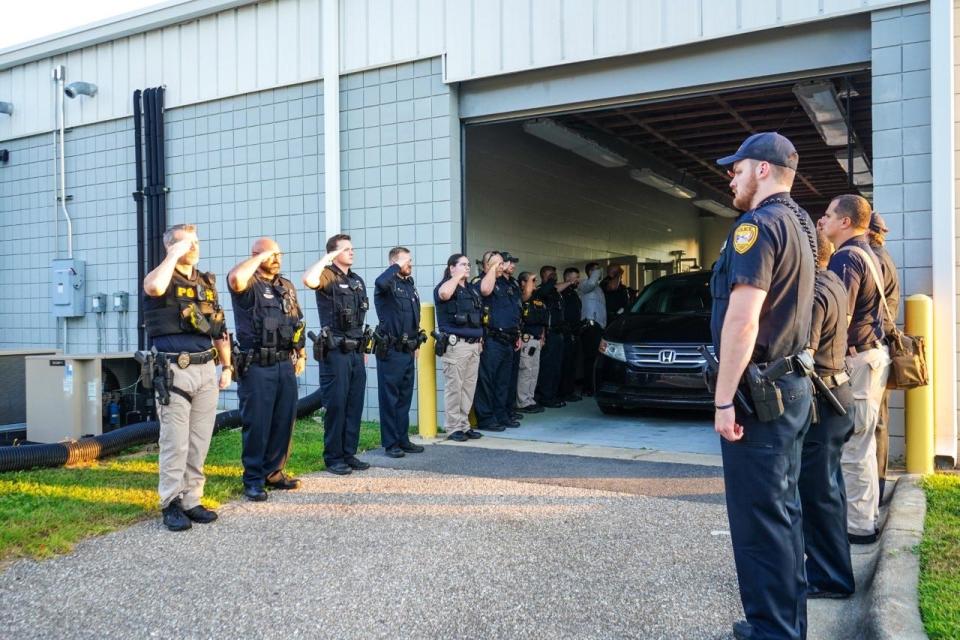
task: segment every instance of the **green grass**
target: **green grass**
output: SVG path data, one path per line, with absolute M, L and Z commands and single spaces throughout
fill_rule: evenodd
M 920 548 L 920 559 L 921 569 L 919 590 L 920 608 L 926 632 L 931 640 L 952 640 L 960 637 L 960 475 L 933 475 L 925 478 L 922 483 L 927 499 L 927 509 L 924 534 Z
M 158 496 L 156 492 L 158 475 L 157 449 L 154 445 L 104 460 L 62 468 L 0 473 L 0 561 L 18 557 L 42 558 L 69 551 L 76 542 L 88 537 L 105 533 L 146 518 L 159 516 Z M 219 433 L 213 438 L 205 466 L 206 482 L 204 504 L 212 509 L 239 496 L 242 492 L 240 455 L 241 435 L 239 429 Z M 323 432 L 322 425 L 310 418 L 297 421 L 294 433 L 291 457 L 285 469 L 295 475 L 323 470 Z M 359 447 L 361 451 L 380 446 L 379 426 L 375 423 L 363 423 Z

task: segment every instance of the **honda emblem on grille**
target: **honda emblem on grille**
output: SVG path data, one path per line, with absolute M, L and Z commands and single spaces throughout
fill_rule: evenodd
M 671 364 L 675 361 L 676 355 L 676 351 L 667 349 L 668 350 L 661 350 L 658 355 L 658 359 L 660 363 L 665 364 Z

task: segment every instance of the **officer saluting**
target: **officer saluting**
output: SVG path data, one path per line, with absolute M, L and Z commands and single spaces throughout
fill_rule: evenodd
M 424 451 L 423 447 L 409 442 L 409 414 L 413 392 L 416 355 L 420 346 L 426 339 L 420 329 L 420 301 L 412 276 L 413 262 L 409 249 L 395 246 L 387 255 L 390 265 L 375 281 L 375 307 L 380 321 L 378 338 L 381 342 L 376 350 L 381 440 L 387 456 L 394 458 L 402 457 L 407 453 L 419 453 Z
M 163 240 L 167 253 L 165 259 L 144 278 L 144 316 L 147 332 L 161 362 L 158 370 L 171 383 L 166 386 L 168 397 L 159 399 L 159 491 L 164 525 L 172 531 L 190 529 L 191 522 L 208 523 L 216 519 L 218 515 L 200 505 L 205 480 L 203 468 L 213 430 L 219 390 L 229 386 L 232 378 L 230 345 L 223 312 L 219 304 L 214 275 L 195 269 L 199 259 L 199 243 L 195 226 L 182 224 L 172 227 L 164 233 Z M 215 364 L 217 356 L 223 366 L 218 385 Z
M 321 331 L 314 345 L 314 353 L 319 362 L 321 398 L 326 409 L 324 423 L 324 459 L 328 472 L 341 475 L 369 468 L 369 464 L 355 457 L 358 445 L 366 379 L 364 359 L 364 320 L 369 304 L 363 280 L 351 270 L 354 259 L 354 251 L 349 234 L 337 234 L 328 239 L 326 246 L 327 254 L 305 272 L 302 279 L 306 286 L 315 290 Z
M 847 348 L 847 292 L 841 279 L 827 267 L 834 248 L 826 237 L 819 233 L 814 301 L 809 349 L 814 352 L 814 369 L 845 410 L 844 416 L 837 412 L 820 392 L 816 392 L 817 419 L 804 438 L 799 486 L 802 507 L 808 598 L 843 598 L 853 593 L 855 586 L 847 533 L 846 498 L 840 463 L 843 446 L 853 431 L 852 405 L 853 398 L 845 363 Z
M 760 133 L 749 137 L 734 155 L 717 160 L 720 165 L 732 167 L 730 186 L 734 193 L 734 207 L 745 211 L 731 232 L 714 267 L 711 281 L 713 346 L 720 362 L 715 392 L 715 429 L 722 437 L 721 443 L 728 515 L 745 620 L 733 625 L 736 638 L 803 638 L 806 631 L 806 604 L 800 505 L 797 493 L 801 444 L 812 417 L 812 383 L 799 371 L 794 357 L 808 345 L 814 290 L 814 238 L 810 219 L 789 196 L 799 158 L 791 141 L 776 133 Z M 751 412 L 734 404 L 734 397 L 747 369 L 753 403 Z
M 283 469 L 288 457 L 294 424 L 296 420 L 297 388 L 296 378 L 304 372 L 306 363 L 303 315 L 292 283 L 280 275 L 282 254 L 276 242 L 266 236 L 255 241 L 251 250 L 251 257 L 235 266 L 228 275 L 228 284 L 232 299 L 239 351 L 235 360 L 243 435 L 242 453 L 244 494 L 251 501 L 262 501 L 268 498 L 263 486 L 275 489 L 290 490 L 300 487 L 300 481 L 285 475 Z

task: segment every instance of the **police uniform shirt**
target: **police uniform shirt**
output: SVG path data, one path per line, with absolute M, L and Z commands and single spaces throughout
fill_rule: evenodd
M 721 332 L 731 293 L 735 285 L 745 284 L 767 292 L 760 311 L 758 334 L 751 360 L 757 363 L 763 363 L 798 353 L 808 345 L 814 293 L 814 255 L 815 237 L 812 233 L 812 223 L 806 213 L 792 202 L 787 192 L 768 197 L 756 208 L 742 214 L 733 227 L 714 266 L 711 282 L 713 301 L 711 328 L 715 351 L 720 354 Z M 778 200 L 792 203 L 797 212 Z M 800 215 L 805 217 L 802 225 Z
M 836 274 L 828 270 L 819 270 L 816 275 L 809 348 L 814 350 L 815 370 L 822 375 L 831 375 L 845 370 L 845 358 L 847 350 L 847 293 L 842 282 Z
M 890 317 L 884 317 L 883 329 L 886 335 L 892 334 L 895 329 L 895 323 L 899 308 L 900 294 L 899 279 L 895 263 L 885 247 L 871 244 L 871 248 L 881 264 L 881 275 L 884 281 L 884 293 L 890 312 Z
M 481 297 L 478 284 L 474 283 L 467 283 L 462 286 L 458 285 L 454 293 L 449 300 L 445 301 L 440 298 L 439 290 L 450 278 L 445 276 L 435 288 L 433 293 L 437 319 L 437 324 L 441 332 L 455 335 L 465 338 L 479 338 L 483 336 L 482 326 L 463 326 L 455 324 L 450 314 L 446 312 L 447 305 L 456 305 L 458 298 L 462 307 L 466 309 L 472 309 L 482 317 L 482 310 Z
M 569 330 L 573 330 L 579 325 L 581 314 L 582 304 L 574 286 L 568 286 L 561 294 L 564 327 Z
M 211 349 L 214 343 L 210 336 L 196 333 L 177 333 L 157 336 L 152 337 L 152 345 L 160 352 L 178 353 L 183 352 L 196 353 Z M 177 276 L 187 281 L 197 294 L 198 297 L 206 295 L 199 277 L 198 269 L 194 268 L 190 277 L 184 276 L 178 271 L 168 286 L 173 287 L 177 286 L 174 281 Z M 163 308 L 166 294 L 156 297 L 144 294 L 144 312 Z
M 316 292 L 316 297 L 320 326 L 329 328 L 332 334 L 356 339 L 362 336 L 367 303 L 365 285 L 363 279 L 349 268 L 346 274 L 337 265 L 328 265 L 322 273 Z M 344 321 L 347 315 L 346 310 L 351 316 L 348 328 Z
M 405 334 L 409 339 L 417 336 L 420 328 L 420 300 L 412 278 L 405 278 L 400 275 L 400 265 L 392 264 L 375 281 L 374 302 L 381 329 L 389 336 L 400 338 Z
M 848 250 L 840 251 L 845 247 L 858 247 L 874 260 L 874 268 L 880 273 L 880 265 L 868 243 L 866 235 L 861 235 L 852 238 L 842 244 L 830 259 L 828 268 L 839 276 L 843 282 L 848 294 L 848 315 L 851 316 L 848 329 L 848 343 L 850 347 L 862 345 L 879 340 L 883 337 L 882 320 L 882 306 L 881 289 L 874 280 L 868 266 L 857 252 Z
M 538 339 L 543 337 L 547 322 L 548 312 L 545 305 L 534 291 L 529 300 L 523 304 L 523 315 L 522 332 Z
M 534 294 L 545 303 L 549 313 L 549 327 L 553 330 L 560 330 L 564 319 L 562 299 L 560 294 L 556 289 L 556 281 L 551 280 L 543 283 L 535 290 Z
M 247 289 L 239 293 L 228 287 L 231 295 L 236 323 L 236 338 L 240 348 L 244 351 L 259 347 L 263 336 L 256 334 L 253 317 L 258 295 L 261 314 L 284 318 L 290 305 L 294 305 L 298 319 L 302 319 L 303 315 L 296 298 L 296 292 L 292 283 L 279 275 L 269 281 L 257 272 L 248 283 Z M 285 287 L 291 292 L 292 300 L 285 301 Z M 278 349 L 289 349 L 290 345 L 280 344 Z
M 483 296 L 483 301 L 489 308 L 489 328 L 499 330 L 517 330 L 520 325 L 520 301 L 517 297 L 512 286 L 506 277 L 501 276 L 496 279 L 493 291 L 487 296 Z M 476 281 L 478 289 L 483 278 L 482 273 Z

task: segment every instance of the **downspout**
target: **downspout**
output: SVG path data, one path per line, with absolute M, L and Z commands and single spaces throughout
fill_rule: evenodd
M 954 111 L 954 0 L 930 0 L 931 161 L 932 273 L 934 308 L 934 342 L 937 352 L 945 355 L 935 358 L 934 385 L 935 411 L 935 453 L 941 465 L 954 466 L 957 462 L 958 445 L 957 412 L 957 348 L 956 335 L 957 309 L 956 286 L 956 222 Z
M 66 221 L 67 231 L 67 258 L 72 258 L 72 221 L 69 214 L 66 203 L 65 162 L 65 129 L 64 106 L 65 98 L 64 91 L 65 79 L 62 65 L 60 69 L 57 94 L 59 118 L 60 142 L 60 162 L 61 192 L 60 205 Z
M 324 126 L 324 201 L 325 217 L 324 232 L 327 238 L 341 232 L 340 131 L 339 77 L 340 73 L 339 8 L 340 0 L 323 0 L 322 23 L 322 43 Z M 325 238 L 320 238 L 321 247 Z

